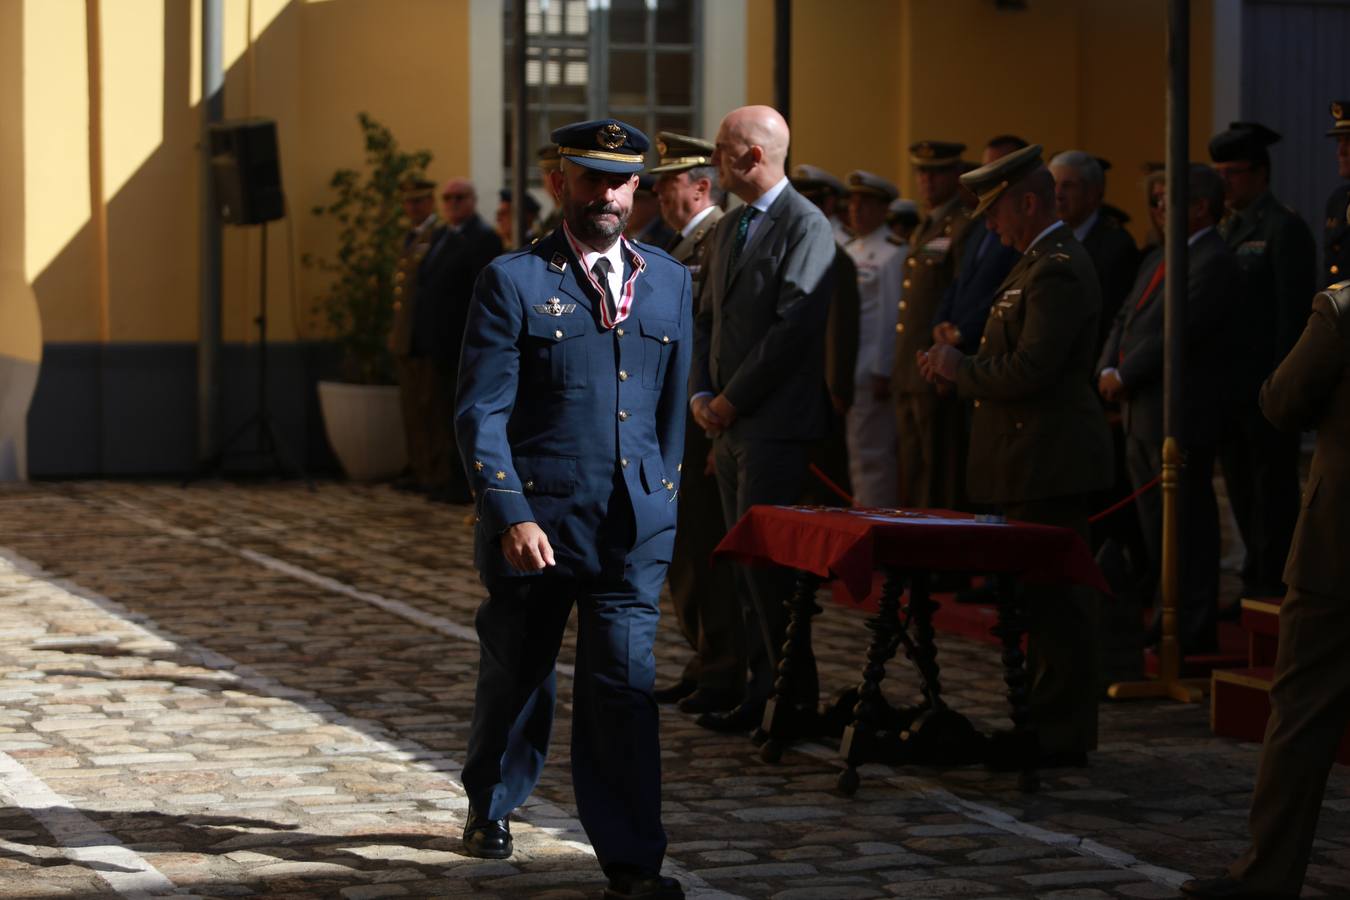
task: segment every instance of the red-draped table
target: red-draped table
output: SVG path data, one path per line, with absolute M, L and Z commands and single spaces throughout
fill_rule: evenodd
M 943 510 L 855 509 L 797 506 L 755 506 L 729 531 L 714 553 L 750 564 L 773 563 L 797 570 L 796 589 L 787 602 L 790 618 L 774 689 L 757 736 L 765 761 L 777 762 L 787 741 L 828 733 L 830 720 L 843 721 L 841 749 L 846 765 L 838 787 L 851 795 L 858 785 L 857 766 L 869 761 L 970 763 L 986 758 L 988 743 L 964 717 L 947 707 L 942 697 L 931 616 L 938 606 L 929 596 L 930 572 L 991 574 L 999 613 L 995 632 L 1000 638 L 1013 727 L 1011 738 L 998 744 L 1005 755 L 1012 747 L 1025 789 L 1035 789 L 1036 728 L 1028 707 L 1028 683 L 1021 643 L 1028 621 L 1026 584 L 1079 584 L 1110 593 L 1084 541 L 1069 529 L 1019 522 L 1006 522 Z M 811 617 L 820 610 L 814 598 L 822 583 L 837 578 L 859 605 L 870 593 L 876 569 L 886 574 L 878 609 L 866 625 L 872 634 L 857 692 L 822 716 L 813 700 L 808 704 L 791 695 L 792 672 L 811 661 Z M 918 672 L 923 701 L 918 707 L 897 712 L 886 704 L 879 689 L 888 663 L 902 644 Z

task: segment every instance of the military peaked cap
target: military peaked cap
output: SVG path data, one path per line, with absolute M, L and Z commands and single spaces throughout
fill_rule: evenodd
M 847 194 L 847 188 L 844 183 L 828 171 L 816 166 L 804 164 L 799 164 L 793 167 L 790 178 L 791 182 L 800 191 L 818 191 L 827 190 L 839 195 Z
M 849 193 L 857 193 L 866 194 L 878 197 L 888 202 L 897 198 L 899 194 L 899 190 L 893 183 L 874 174 L 863 170 L 855 170 L 847 175 L 847 181 Z
M 644 156 L 650 144 L 646 135 L 631 125 L 612 118 L 584 122 L 563 126 L 553 131 L 549 139 L 557 145 L 560 156 L 573 163 L 599 171 L 617 174 L 631 174 L 641 170 L 645 163 Z
M 988 164 L 960 176 L 960 184 L 977 197 L 978 204 L 971 214 L 972 218 L 980 215 L 1009 187 L 1018 183 L 1042 167 L 1042 145 L 1034 144 L 999 158 Z
M 428 198 L 433 197 L 437 186 L 436 182 L 423 178 L 410 178 L 403 181 L 400 185 L 401 196 L 405 200 Z
M 1350 100 L 1337 100 L 1330 103 L 1330 113 L 1334 122 L 1332 129 L 1326 132 L 1327 136 L 1350 135 Z
M 537 163 L 539 168 L 545 173 L 556 170 L 560 168 L 560 155 L 557 145 L 549 143 L 540 147 L 537 152 Z
M 911 164 L 921 169 L 929 169 L 944 168 L 957 165 L 960 161 L 960 155 L 966 148 L 965 143 L 924 140 L 910 145 L 909 150 Z
M 659 164 L 649 169 L 648 173 L 656 175 L 686 171 L 693 168 L 710 165 L 714 144 L 702 139 L 666 131 L 658 132 L 656 145 L 659 156 Z
M 1209 153 L 1214 163 L 1245 161 L 1260 163 L 1268 163 L 1269 159 L 1267 148 L 1281 139 L 1281 135 L 1260 123 L 1248 122 L 1231 122 L 1229 129 L 1214 136 L 1209 143 Z

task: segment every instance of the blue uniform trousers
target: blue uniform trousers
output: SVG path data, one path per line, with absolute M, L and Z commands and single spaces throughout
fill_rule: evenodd
M 581 822 L 605 871 L 628 867 L 659 872 L 667 841 L 660 819 L 660 760 L 658 709 L 651 695 L 655 674 L 653 646 L 659 615 L 658 597 L 668 563 L 658 560 L 630 560 L 621 575 L 581 577 L 546 575 L 492 579 L 475 621 L 481 649 L 473 719 L 462 780 L 474 809 L 492 819 L 503 818 L 524 803 L 536 784 L 546 759 L 556 699 L 555 663 L 572 606 L 579 608 L 571 754 L 573 786 Z

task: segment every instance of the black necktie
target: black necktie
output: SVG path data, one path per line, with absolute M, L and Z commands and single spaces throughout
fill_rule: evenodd
M 609 279 L 609 274 L 611 266 L 609 259 L 602 256 L 596 260 L 592 268 L 592 272 L 600 286 L 606 315 L 609 322 L 613 323 L 617 321 L 617 309 Z

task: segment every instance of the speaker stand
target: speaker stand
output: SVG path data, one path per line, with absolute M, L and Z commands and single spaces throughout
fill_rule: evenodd
M 268 402 L 267 290 L 268 259 L 267 222 L 260 224 L 260 258 L 259 311 L 254 321 L 258 329 L 257 380 L 257 400 L 255 412 L 235 429 L 219 446 L 215 453 L 202 464 L 197 473 L 183 482 L 184 487 L 201 478 L 224 475 L 224 462 L 229 457 L 244 457 L 265 460 L 266 466 L 249 471 L 250 475 L 276 476 L 283 479 L 293 475 L 301 479 L 311 492 L 316 489 L 300 461 L 292 455 L 277 429 Z M 256 445 L 252 448 L 233 449 L 252 430 L 256 432 Z

